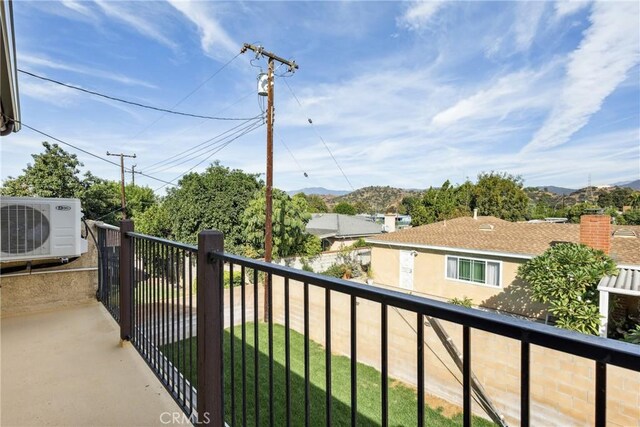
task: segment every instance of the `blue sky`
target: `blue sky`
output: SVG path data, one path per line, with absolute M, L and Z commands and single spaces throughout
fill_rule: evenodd
M 276 78 L 275 186 L 285 190 L 321 185 L 333 189 L 351 189 L 318 136 L 323 137 L 354 188 L 381 184 L 415 189 L 473 178 L 481 171 L 506 171 L 523 176 L 526 185 L 586 186 L 590 174 L 593 185 L 640 179 L 640 5 L 636 2 L 181 2 L 65 1 L 15 1 L 14 12 L 19 67 L 57 80 L 147 104 L 170 108 L 236 55 L 244 42 L 257 43 L 284 57 L 294 59 L 301 67 L 293 76 Z M 167 115 L 109 101 L 20 75 L 21 112 L 24 123 L 93 152 L 136 152 L 137 169 L 165 180 L 172 180 L 212 154 L 208 151 L 181 164 L 152 166 L 240 124 Z M 246 52 L 174 109 L 199 114 L 240 118 L 257 116 L 261 111 L 256 91 L 256 76 L 267 64 Z M 214 158 L 229 167 L 262 174 L 265 169 L 265 127 L 261 127 L 228 145 L 193 170 L 202 170 Z M 44 138 L 26 128 L 1 141 L 2 178 L 20 173 Z M 85 169 L 101 177 L 119 179 L 118 168 L 78 152 Z M 135 181 L 156 188 L 160 183 L 138 176 Z M 285 82 L 285 78 L 303 106 L 297 104 Z

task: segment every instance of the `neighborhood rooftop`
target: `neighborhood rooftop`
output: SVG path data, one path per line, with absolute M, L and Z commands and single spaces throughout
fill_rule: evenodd
M 331 213 L 320 213 L 318 214 L 313 214 L 307 225 L 307 232 L 320 238 L 335 237 L 351 237 L 368 236 L 374 234 L 378 234 L 382 232 L 382 225 L 355 216 Z
M 554 244 L 565 242 L 580 243 L 580 224 L 534 223 L 515 223 L 488 216 L 481 216 L 476 219 L 465 217 L 448 220 L 377 236 L 367 240 L 372 243 L 405 245 L 406 246 L 425 246 L 439 248 L 452 248 L 512 254 L 518 257 L 532 257 L 542 253 Z M 612 225 L 611 248 L 610 255 L 618 264 L 633 265 L 640 265 L 640 226 L 626 226 Z M 624 229 L 627 233 L 618 233 Z

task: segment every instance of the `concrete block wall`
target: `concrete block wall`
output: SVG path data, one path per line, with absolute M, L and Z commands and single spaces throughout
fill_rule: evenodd
M 531 425 L 559 426 L 568 425 L 581 426 L 593 425 L 594 416 L 595 362 L 537 346 L 531 346 Z M 520 402 L 520 342 L 475 329 L 471 331 L 472 369 L 494 404 L 510 425 L 519 424 Z M 417 367 L 416 340 L 417 316 L 413 313 L 388 307 L 388 364 L 390 376 L 415 387 Z M 430 326 L 424 326 L 425 346 L 425 380 L 426 392 L 462 407 L 462 376 Z M 613 426 L 638 426 L 640 418 L 640 373 L 608 366 L 607 424 Z M 357 334 L 358 362 L 380 369 L 380 304 L 358 299 Z M 332 291 L 332 352 L 346 356 L 350 355 L 350 296 Z M 324 318 L 324 290 L 310 285 L 310 339 L 322 345 L 325 341 Z M 290 281 L 290 321 L 293 329 L 303 334 L 303 283 Z M 282 278 L 273 277 L 274 322 L 284 325 L 284 287 Z M 462 350 L 462 326 L 449 322 L 441 322 L 460 351 Z M 474 401 L 474 413 L 483 416 L 481 408 Z
M 314 257 L 307 258 L 307 262 L 314 272 L 323 272 L 333 265 L 343 263 L 345 256 L 354 261 L 362 265 L 367 265 L 371 263 L 371 248 L 363 248 L 359 249 L 356 249 L 345 254 L 341 251 L 324 252 Z M 277 260 L 274 262 L 280 265 L 287 266 L 298 269 L 302 269 L 303 266 L 302 257 L 293 257 Z

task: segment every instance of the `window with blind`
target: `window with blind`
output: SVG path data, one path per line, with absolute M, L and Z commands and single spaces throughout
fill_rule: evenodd
M 500 287 L 500 262 L 451 256 L 446 256 L 446 278 L 491 286 Z

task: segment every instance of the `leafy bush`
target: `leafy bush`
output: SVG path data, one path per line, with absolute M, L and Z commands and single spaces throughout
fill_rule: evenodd
M 350 246 L 351 249 L 356 249 L 371 246 L 363 239 L 365 238 L 360 238 L 357 240 L 352 244 Z
M 464 296 L 461 298 L 453 298 L 449 300 L 449 303 L 470 308 L 474 307 L 473 306 L 473 300 L 468 297 Z
M 313 269 L 306 258 L 302 256 L 301 261 L 302 265 L 302 269 L 303 271 L 312 272 L 313 274 L 314 270 Z
M 597 284 L 603 276 L 617 274 L 615 262 L 603 252 L 584 245 L 565 243 L 555 245 L 543 253 L 520 266 L 518 270 L 518 278 L 528 282 L 535 300 L 549 305 L 549 310 L 556 318 L 556 326 L 584 333 L 597 335 L 600 323 Z
M 328 269 L 321 273 L 321 274 L 333 277 L 340 278 L 344 277 L 349 269 L 347 265 L 343 264 L 332 264 Z
M 636 324 L 635 328 L 630 329 L 624 336 L 623 341 L 624 341 L 635 344 L 640 344 L 640 324 Z

